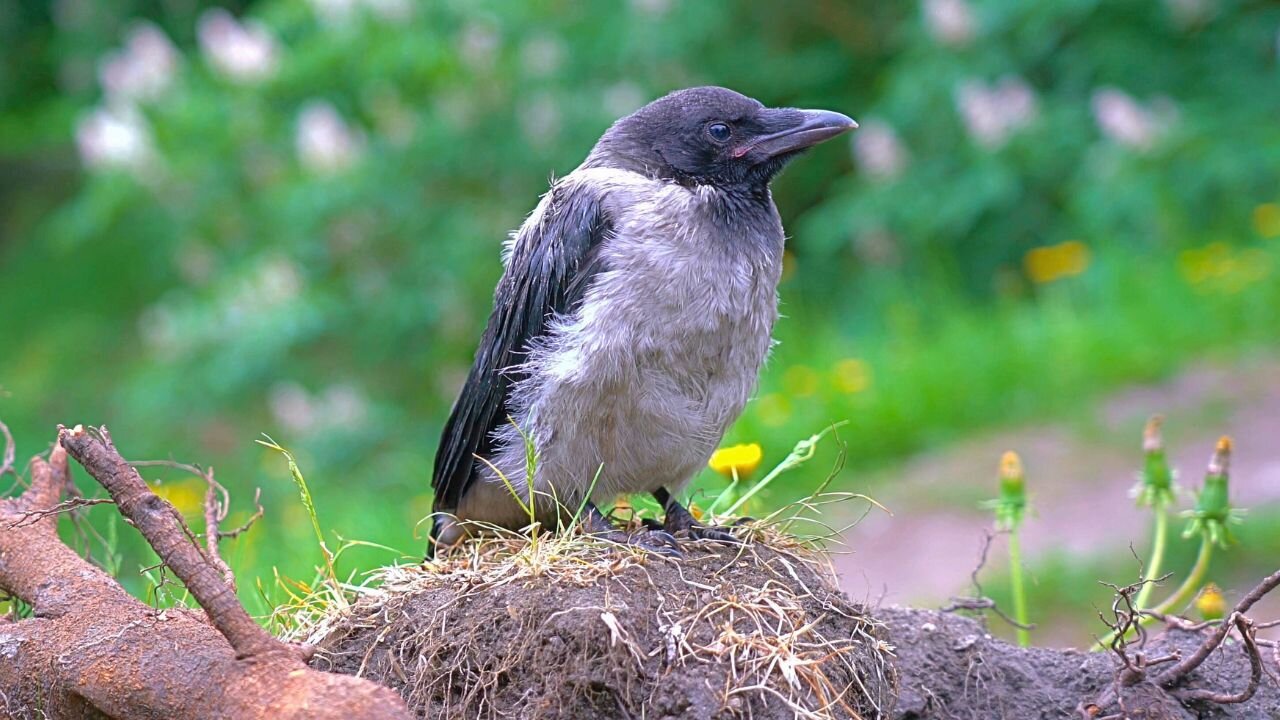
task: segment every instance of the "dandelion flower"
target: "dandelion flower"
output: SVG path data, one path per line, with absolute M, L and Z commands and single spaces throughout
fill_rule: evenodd
M 1088 246 L 1077 240 L 1070 240 L 1059 244 L 1035 248 L 1029 251 L 1024 258 L 1024 267 L 1029 278 L 1037 284 L 1046 284 L 1064 278 L 1082 274 L 1090 264 L 1091 256 Z
M 719 449 L 713 454 L 708 463 L 709 468 L 727 477 L 745 477 L 750 475 L 757 469 L 763 458 L 762 447 L 756 443 L 749 444 L 741 444 Z
M 204 479 L 191 479 L 157 484 L 152 489 L 155 494 L 168 502 L 183 515 L 193 515 L 202 509 L 206 487 Z
M 1220 588 L 1215 584 L 1211 582 L 1205 585 L 1195 602 L 1195 607 L 1204 620 L 1218 620 L 1224 617 L 1226 609 L 1226 600 Z

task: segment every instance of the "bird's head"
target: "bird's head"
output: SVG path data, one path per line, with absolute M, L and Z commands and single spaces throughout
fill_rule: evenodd
M 856 123 L 845 115 L 831 111 L 788 108 L 770 108 L 753 99 L 721 87 L 698 87 L 677 91 L 656 100 L 614 123 L 599 141 L 585 163 L 586 167 L 610 167 L 632 170 L 654 177 L 701 185 L 762 188 L 794 157 L 812 146 L 857 127 Z

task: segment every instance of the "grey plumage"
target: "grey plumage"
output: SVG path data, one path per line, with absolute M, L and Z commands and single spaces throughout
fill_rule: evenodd
M 473 368 L 444 430 L 433 476 L 438 516 L 432 537 L 447 546 L 465 534 L 455 517 L 519 529 L 529 521 L 507 485 L 527 499 L 525 436 L 538 448 L 534 487 L 539 520 L 552 525 L 585 501 L 610 499 L 624 493 L 651 492 L 664 499 L 679 491 L 705 463 L 750 396 L 771 343 L 785 239 L 767 184 L 788 159 L 808 146 L 855 126 L 844 116 L 819 111 L 771 110 L 750 99 L 722 88 L 697 88 L 668 95 L 614 124 L 579 168 L 556 182 L 504 248 L 504 272 Z

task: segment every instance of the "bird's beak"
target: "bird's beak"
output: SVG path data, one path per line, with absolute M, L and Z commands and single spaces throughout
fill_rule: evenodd
M 788 116 L 798 117 L 791 126 L 777 132 L 757 138 L 746 151 L 753 150 L 759 151 L 768 157 L 774 157 L 779 155 L 804 149 L 833 138 L 858 127 L 857 123 L 847 116 L 837 112 L 822 110 L 791 110 L 786 112 Z

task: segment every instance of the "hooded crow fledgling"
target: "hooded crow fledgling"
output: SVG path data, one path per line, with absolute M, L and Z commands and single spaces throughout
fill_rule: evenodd
M 700 525 L 674 497 L 704 465 L 749 398 L 771 344 L 785 237 L 768 185 L 773 177 L 804 149 L 857 127 L 843 114 L 820 110 L 774 109 L 726 88 L 700 87 L 670 93 L 612 124 L 579 168 L 556 182 L 504 248 L 505 269 L 472 369 L 444 429 L 434 465 L 435 517 L 429 554 L 472 533 L 467 521 L 517 529 L 530 524 L 526 510 L 531 480 L 537 521 L 553 527 L 582 508 L 586 531 L 665 554 L 678 554 L 674 533 L 734 542 L 727 530 Z M 594 502 L 638 492 L 651 493 L 666 510 L 664 526 L 629 535 L 613 527 Z M 526 437 L 537 450 L 534 478 L 526 478 Z

